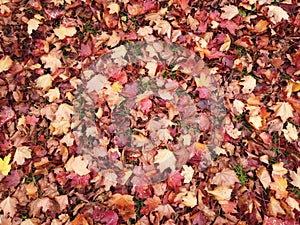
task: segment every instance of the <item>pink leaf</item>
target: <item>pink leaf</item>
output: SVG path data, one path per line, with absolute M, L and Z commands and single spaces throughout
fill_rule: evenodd
M 3 106 L 0 110 L 0 127 L 4 125 L 6 123 L 14 119 L 16 115 L 15 114 L 15 113 L 11 108 L 7 106 Z
M 38 118 L 33 115 L 32 116 L 28 115 L 26 117 L 26 124 L 33 126 L 37 125 L 36 124 L 39 120 L 39 118 Z
M 149 99 L 145 99 L 141 101 L 141 111 L 145 114 L 147 114 L 150 110 L 152 106 L 152 101 Z

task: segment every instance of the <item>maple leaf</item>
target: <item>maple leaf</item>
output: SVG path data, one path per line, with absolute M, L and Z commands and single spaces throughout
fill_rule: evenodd
M 189 0 L 177 0 L 180 5 L 181 9 L 184 11 L 188 8 Z
M 269 22 L 265 20 L 260 20 L 254 27 L 254 32 L 261 33 L 267 30 L 268 27 L 267 27 L 269 24 Z
M 11 169 L 11 164 L 10 166 L 9 162 L 11 158 L 11 154 L 9 154 L 2 159 L 0 157 L 0 172 L 5 176 L 7 176 Z
M 265 167 L 261 166 L 257 171 L 257 173 L 256 173 L 260 181 L 265 189 L 267 189 L 269 186 L 271 182 L 271 178 L 269 174 L 269 173 Z
M 237 213 L 236 206 L 237 206 L 237 202 L 227 201 L 223 201 L 221 204 L 222 210 L 226 213 Z
M 120 8 L 119 4 L 115 3 L 111 3 L 107 6 L 109 9 L 109 13 L 111 14 L 115 14 L 113 13 L 119 14 Z
M 287 102 L 277 102 L 275 106 L 274 104 L 270 109 L 274 110 L 275 114 L 275 117 L 279 116 L 282 120 L 284 124 L 288 118 L 292 118 L 293 116 L 293 107 Z
M 287 174 L 288 170 L 285 168 L 284 167 L 284 163 L 282 162 L 278 162 L 280 163 L 276 163 L 272 165 L 273 170 L 272 172 L 272 176 L 274 175 L 278 175 L 282 176 L 286 174 Z
M 153 198 L 148 198 L 145 200 L 143 208 L 141 209 L 141 213 L 145 215 L 147 215 L 151 212 L 157 207 L 161 204 L 161 202 L 160 198 L 155 195 L 154 194 Z
M 25 161 L 25 159 L 30 159 L 31 157 L 31 149 L 27 146 L 20 146 L 22 147 L 17 147 L 14 157 L 13 162 L 16 162 L 18 166 L 19 165 L 23 165 Z
M 16 115 L 12 108 L 6 106 L 2 106 L 4 107 L 1 107 L 0 112 L 0 127 L 7 123 L 8 122 L 14 119 Z
M 192 179 L 194 174 L 194 170 L 191 166 L 183 165 L 183 172 L 182 170 L 181 174 L 184 178 L 184 183 L 189 183 Z
M 71 37 L 77 33 L 75 32 L 77 32 L 75 27 L 66 27 L 62 25 L 60 25 L 59 28 L 55 28 L 54 31 L 55 35 L 58 36 L 59 39 L 62 40 L 66 37 Z
M 36 115 L 27 115 L 25 120 L 26 124 L 33 126 L 37 125 L 36 124 L 39 120 L 40 119 L 34 116 Z
M 28 19 L 27 26 L 28 24 L 27 29 L 28 34 L 32 34 L 33 29 L 34 30 L 37 30 L 39 26 L 42 22 L 40 20 L 44 18 L 43 16 L 37 14 L 33 16 L 35 17 L 33 18 L 29 20 Z
M 292 209 L 296 209 L 296 210 L 300 211 L 300 209 L 298 201 L 293 198 L 289 196 L 286 200 L 286 201 L 288 204 Z
M 211 182 L 213 184 L 215 184 L 219 186 L 222 185 L 232 186 L 236 183 L 238 183 L 240 182 L 235 172 L 235 171 L 232 170 L 228 168 L 226 168 L 220 172 L 217 173 L 213 178 Z
M 49 89 L 46 95 L 42 96 L 48 98 L 48 101 L 51 102 L 55 101 L 55 100 L 60 98 L 60 92 L 58 88 L 56 87 L 53 89 Z
M 71 119 L 71 115 L 74 114 L 74 110 L 73 106 L 70 105 L 66 103 L 61 103 L 63 104 L 60 104 L 55 114 L 56 118 L 56 120 L 60 121 L 63 120 L 69 120 Z
M 55 72 L 56 70 L 62 66 L 62 64 L 60 60 L 62 51 L 61 50 L 57 50 L 53 49 L 50 53 L 41 57 L 41 61 L 43 62 L 45 68 L 50 68 L 51 72 Z
M 221 45 L 219 51 L 221 52 L 230 50 L 229 49 L 231 44 L 231 40 L 229 35 L 227 33 L 226 35 L 226 39 L 225 39 L 223 44 Z
M 39 77 L 36 81 L 36 85 L 38 88 L 42 88 L 44 90 L 48 90 L 52 85 L 53 77 L 49 74 L 45 74 L 47 75 L 43 75 Z
M 134 205 L 133 196 L 125 194 L 126 195 L 123 195 L 118 193 L 113 195 L 109 201 L 109 204 L 114 206 L 118 209 L 120 214 L 125 219 L 123 220 L 127 220 L 131 218 L 135 218 L 136 214 L 135 212 Z
M 71 125 L 69 120 L 63 120 L 59 121 L 55 120 L 56 121 L 52 121 L 50 125 L 50 133 L 54 135 L 58 135 L 67 134 Z
M 197 198 L 193 193 L 189 191 L 182 199 L 183 203 L 185 206 L 193 208 L 194 207 L 197 205 Z
M 223 10 L 221 11 L 225 11 L 221 14 L 221 18 L 226 20 L 230 20 L 239 14 L 239 12 L 238 7 L 237 7 L 233 5 L 227 5 L 221 8 Z
M 279 6 L 275 6 L 271 5 L 273 6 L 267 6 L 268 8 L 268 15 L 270 18 L 271 22 L 273 22 L 275 24 L 281 21 L 282 19 L 287 20 L 289 19 L 289 16 L 287 12 L 280 7 Z
M 288 123 L 286 127 L 287 128 L 282 130 L 284 134 L 284 136 L 288 142 L 296 141 L 298 138 L 298 134 L 296 126 L 290 123 Z
M 73 171 L 79 175 L 82 176 L 89 174 L 90 172 L 91 171 L 86 168 L 88 166 L 88 162 L 81 157 L 83 156 L 76 156 L 75 159 L 73 155 L 68 161 L 65 166 L 66 170 L 69 171 Z
M 4 56 L 4 57 L 0 59 L 0 73 L 6 71 L 10 69 L 13 64 L 13 60 L 11 60 L 10 56 Z
M 39 198 L 35 200 L 30 202 L 29 204 L 30 210 L 29 214 L 34 217 L 35 217 L 40 214 L 40 210 L 42 209 L 42 212 L 45 213 L 50 209 L 53 209 L 53 203 L 51 199 L 47 197 L 42 197 L 44 198 Z
M 275 174 L 276 175 L 272 175 L 274 182 L 270 183 L 270 188 L 276 192 L 275 195 L 277 199 L 282 199 L 287 197 L 288 195 L 288 193 L 286 189 L 287 187 L 287 180 L 279 175 Z
M 273 197 L 270 198 L 270 203 L 268 204 L 268 208 L 270 212 L 271 215 L 277 217 L 277 214 L 280 214 L 285 215 L 285 211 L 282 208 L 279 201 L 277 200 Z
M 244 82 L 240 82 L 240 85 L 243 85 L 242 91 L 244 94 L 248 94 L 252 92 L 256 86 L 256 79 L 251 76 L 247 76 L 243 78 L 242 81 Z
M 154 163 L 158 163 L 158 167 L 161 172 L 162 172 L 168 168 L 170 168 L 173 172 L 175 169 L 176 161 L 176 157 L 175 157 L 173 152 L 167 149 L 161 149 L 157 151 L 157 155 L 155 157 Z
M 290 183 L 295 186 L 299 188 L 300 188 L 300 167 L 297 168 L 297 173 L 293 171 L 289 171 L 290 175 L 290 177 L 291 177 L 293 181 L 291 182 Z
M 225 201 L 229 201 L 231 197 L 231 194 L 233 189 L 229 188 L 228 186 L 223 184 L 224 185 L 218 186 L 213 190 L 212 191 L 208 190 L 207 191 L 208 193 L 213 195 L 219 203 L 220 202 Z
M 9 215 L 10 217 L 14 217 L 14 216 L 16 212 L 16 205 L 18 204 L 18 200 L 16 198 L 8 196 L 8 197 L 3 200 L 0 204 L 0 208 L 3 210 L 4 214 L 4 216 L 8 216 Z

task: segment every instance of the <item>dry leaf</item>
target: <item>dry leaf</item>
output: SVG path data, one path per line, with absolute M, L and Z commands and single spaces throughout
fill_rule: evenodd
M 248 121 L 250 124 L 251 125 L 257 130 L 261 130 L 260 129 L 262 126 L 262 120 L 261 116 L 250 116 L 248 120 Z
M 193 193 L 189 191 L 182 199 L 183 203 L 185 206 L 193 208 L 194 207 L 197 205 L 197 198 Z
M 71 125 L 69 120 L 63 120 L 59 121 L 55 120 L 56 121 L 52 121 L 50 125 L 50 133 L 54 135 L 58 135 L 58 136 L 63 134 L 67 134 Z
M 227 5 L 221 8 L 223 12 L 221 15 L 222 20 L 223 19 L 230 20 L 239 14 L 238 7 L 233 5 Z
M 287 12 L 280 7 L 279 6 L 275 6 L 271 5 L 273 6 L 267 6 L 268 8 L 268 15 L 270 18 L 271 22 L 273 22 L 275 24 L 281 21 L 282 19 L 287 20 L 289 19 L 289 16 Z
M 293 209 L 295 209 L 299 211 L 300 211 L 300 209 L 298 201 L 293 198 L 289 196 L 286 200 L 287 204 Z
M 288 170 L 285 168 L 284 167 L 284 163 L 282 162 L 278 162 L 280 163 L 276 163 L 272 165 L 273 170 L 272 171 L 272 176 L 274 175 L 278 175 L 282 176 L 286 174 L 287 174 Z
M 71 119 L 71 115 L 74 114 L 74 110 L 73 106 L 70 105 L 66 103 L 62 103 L 64 104 L 60 104 L 55 114 L 56 118 L 56 120 L 60 121 L 63 120 L 69 120 Z
M 53 89 L 51 89 L 47 91 L 49 92 L 42 97 L 47 97 L 49 102 L 51 102 L 55 101 L 55 100 L 60 98 L 60 92 L 58 88 L 56 87 Z
M 9 163 L 11 158 L 11 154 L 9 154 L 2 159 L 0 157 L 0 172 L 3 174 L 1 175 L 7 176 L 11 169 L 11 165 Z
M 254 32 L 259 33 L 261 33 L 267 30 L 269 23 L 269 22 L 265 20 L 261 20 L 255 25 L 254 30 Z
M 274 110 L 275 114 L 275 117 L 279 116 L 282 120 L 284 124 L 288 118 L 292 118 L 293 116 L 293 107 L 287 102 L 277 102 L 275 106 L 274 104 L 270 109 Z
M 10 56 L 6 56 L 0 59 L 0 73 L 6 71 L 10 69 L 13 64 L 13 60 L 11 60 Z
M 251 76 L 247 76 L 243 78 L 242 81 L 244 82 L 240 82 L 240 85 L 243 85 L 242 91 L 245 95 L 246 94 L 252 93 L 252 92 L 256 86 L 256 79 Z
M 175 170 L 176 158 L 174 155 L 174 153 L 167 149 L 160 149 L 155 157 L 155 159 L 154 163 L 158 163 L 158 167 L 161 172 L 162 172 L 168 168 L 169 168 L 173 171 Z
M 270 198 L 270 203 L 268 204 L 268 208 L 270 212 L 271 215 L 275 217 L 277 217 L 277 214 L 280 214 L 285 215 L 285 211 L 282 208 L 279 201 L 277 200 L 273 197 Z
M 74 156 L 72 156 L 68 161 L 65 166 L 66 170 L 69 171 L 73 171 L 79 175 L 82 176 L 86 175 L 90 173 L 90 171 L 88 168 L 87 170 L 88 162 L 81 157 L 83 156 L 78 156 L 74 158 Z
M 243 113 L 244 111 L 245 104 L 241 101 L 236 99 L 233 101 L 233 109 L 235 114 L 238 115 Z
M 18 202 L 16 198 L 8 196 L 8 197 L 3 200 L 0 204 L 0 209 L 2 209 L 4 213 L 4 216 L 8 216 L 9 214 L 9 217 L 13 217 L 15 215 L 16 211 L 16 206 Z M 1 219 L 0 221 L 1 223 Z
M 271 182 L 271 178 L 269 174 L 269 173 L 265 167 L 261 166 L 257 171 L 256 173 L 260 181 L 265 189 L 267 189 L 269 186 Z
M 240 182 L 235 172 L 232 170 L 228 168 L 226 168 L 220 172 L 217 173 L 213 178 L 211 182 L 211 183 L 219 186 L 224 185 L 230 186 L 228 187 L 234 186 L 235 183 L 239 183 Z
M 224 42 L 221 46 L 219 50 L 221 52 L 228 51 L 230 47 L 231 43 L 231 40 L 229 35 L 227 34 L 226 33 L 226 38 Z
M 42 88 L 44 90 L 48 90 L 52 85 L 53 77 L 51 75 L 47 74 L 45 75 L 43 75 L 39 77 L 36 81 L 36 85 L 38 88 Z
M 272 175 L 274 182 L 270 183 L 270 188 L 276 192 L 275 195 L 276 198 L 278 199 L 282 199 L 287 197 L 288 195 L 288 193 L 286 189 L 287 187 L 287 180 L 279 175 Z
M 184 183 L 188 183 L 192 180 L 194 172 L 194 171 L 193 167 L 185 165 L 183 165 L 183 172 L 182 170 L 181 174 L 184 178 Z
M 233 189 L 230 188 L 226 185 L 220 185 L 222 186 L 218 186 L 212 191 L 207 190 L 208 193 L 214 195 L 214 196 L 218 202 L 227 201 L 229 201 L 231 197 L 231 194 Z
M 32 34 L 33 29 L 34 30 L 37 30 L 39 26 L 41 23 L 41 21 L 35 18 L 30 19 L 27 23 L 28 26 L 27 29 L 28 34 Z
M 50 68 L 51 72 L 55 72 L 56 70 L 62 66 L 62 64 L 58 56 L 60 53 L 61 52 L 56 52 L 56 53 L 52 51 L 49 54 L 45 55 L 44 54 L 41 58 L 42 63 L 43 62 L 45 68 Z
M 296 187 L 300 188 L 300 167 L 297 168 L 297 173 L 293 171 L 289 171 L 290 175 L 290 177 L 291 177 L 293 181 L 291 182 L 290 183 Z
M 77 32 L 75 27 L 65 27 L 62 25 L 61 24 L 59 28 L 55 28 L 54 31 L 55 35 L 58 36 L 59 39 L 62 40 L 66 37 L 71 37 L 77 33 L 75 32 Z
M 109 9 L 109 13 L 111 14 L 115 14 L 113 13 L 119 14 L 120 8 L 119 4 L 115 3 L 111 3 L 107 6 Z
M 14 157 L 13 162 L 16 162 L 18 166 L 19 165 L 23 165 L 25 161 L 25 159 L 30 159 L 31 157 L 31 149 L 27 146 L 23 146 L 21 147 L 17 147 Z
M 288 142 L 296 141 L 298 138 L 298 134 L 296 126 L 292 125 L 294 124 L 288 123 L 286 129 L 284 129 L 282 130 L 284 134 L 284 136 Z

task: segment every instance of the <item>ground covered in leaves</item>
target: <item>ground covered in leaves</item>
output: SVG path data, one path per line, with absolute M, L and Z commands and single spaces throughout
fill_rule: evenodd
M 189 0 L 151 1 L 129 0 L 0 0 L 0 225 L 71 224 L 77 225 L 108 224 L 273 224 L 299 224 L 300 210 L 300 143 L 299 139 L 300 121 L 300 4 L 293 0 L 194 1 Z M 137 40 L 151 44 L 137 47 Z M 125 48 L 125 44 L 130 45 L 130 55 Z

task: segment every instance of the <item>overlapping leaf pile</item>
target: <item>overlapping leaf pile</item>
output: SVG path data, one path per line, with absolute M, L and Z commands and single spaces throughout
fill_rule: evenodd
M 299 165 L 300 149 L 299 133 L 300 125 L 300 45 L 300 4 L 295 0 L 200 1 L 178 0 L 163 1 L 49 0 L 0 0 L 0 202 L 0 224 L 111 224 L 297 224 L 300 216 L 300 169 Z M 195 52 L 207 65 L 210 73 L 218 83 L 224 96 L 227 112 L 222 128 L 225 135 L 223 143 L 214 150 L 217 159 L 202 172 L 194 159 L 178 170 L 173 172 L 164 180 L 156 183 L 140 185 L 144 180 L 135 180 L 135 185 L 119 185 L 116 174 L 110 170 L 103 171 L 92 165 L 83 157 L 78 146 L 81 140 L 73 133 L 74 113 L 74 100 L 82 84 L 82 72 L 95 60 L 113 48 L 128 42 L 140 40 L 152 41 L 156 39 L 172 42 Z M 99 122 L 99 129 L 107 132 L 101 141 L 106 144 L 111 157 L 120 157 L 118 149 L 111 145 L 109 125 L 111 117 L 111 107 L 108 103 L 116 100 L 115 96 L 129 83 L 142 74 L 143 77 L 163 75 L 167 79 L 176 81 L 193 100 L 202 116 L 203 134 L 208 135 L 206 127 L 210 125 L 201 103 L 210 97 L 202 79 L 197 81 L 187 74 L 166 69 L 162 74 L 159 65 L 148 64 L 137 67 L 126 66 L 123 70 L 112 69 L 113 79 L 109 88 L 102 92 L 102 96 L 94 96 L 97 103 L 95 115 Z M 136 118 L 155 115 L 153 111 L 168 115 L 175 113 L 164 104 L 147 96 L 135 107 Z M 174 138 L 180 134 L 180 129 L 167 125 L 160 137 Z M 208 150 L 205 140 L 194 145 L 200 155 Z M 136 152 L 123 153 L 131 163 L 138 163 Z M 168 152 L 157 151 L 153 162 L 160 163 Z M 141 143 L 143 126 L 135 135 Z

